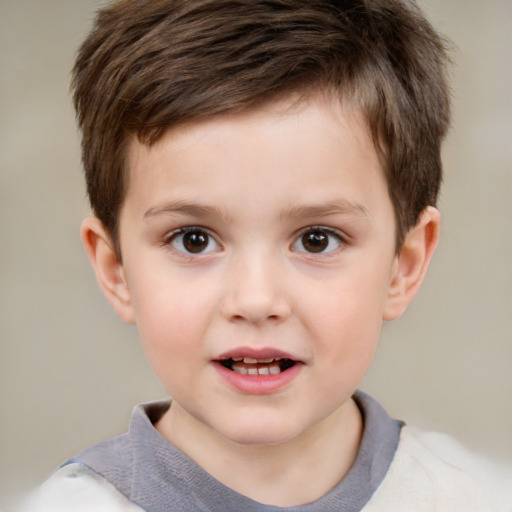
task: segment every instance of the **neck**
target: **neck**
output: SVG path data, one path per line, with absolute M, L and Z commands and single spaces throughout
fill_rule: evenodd
M 244 445 L 232 442 L 214 432 L 210 428 L 196 420 L 174 402 L 169 410 L 155 426 L 160 434 L 185 453 L 217 480 L 239 493 L 261 503 L 278 506 L 294 506 L 314 501 L 333 489 L 346 475 L 356 458 L 362 434 L 362 419 L 357 405 L 350 399 L 325 419 L 293 439 L 277 445 Z

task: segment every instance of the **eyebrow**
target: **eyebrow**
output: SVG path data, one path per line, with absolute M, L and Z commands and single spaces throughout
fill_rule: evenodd
M 195 217 L 201 217 L 214 216 L 229 222 L 231 218 L 225 210 L 215 206 L 203 205 L 182 201 L 175 201 L 163 205 L 150 208 L 144 214 L 143 218 L 146 219 L 156 216 L 169 213 L 177 213 Z
M 294 206 L 286 210 L 281 213 L 281 219 L 288 218 L 299 218 L 303 217 L 307 218 L 316 217 L 323 217 L 333 215 L 348 215 L 363 219 L 368 219 L 370 216 L 368 211 L 363 205 L 346 200 L 336 200 L 317 205 L 302 205 Z
M 369 218 L 368 210 L 362 205 L 345 200 L 335 200 L 323 204 L 303 205 L 293 206 L 281 212 L 280 217 L 281 220 L 286 219 L 322 217 L 333 215 L 348 215 L 363 219 Z M 227 222 L 231 222 L 231 217 L 224 209 L 208 205 L 203 205 L 182 201 L 175 201 L 148 209 L 144 214 L 143 218 L 145 219 L 164 214 L 173 213 L 177 213 L 195 217 L 204 217 L 213 216 L 221 219 Z

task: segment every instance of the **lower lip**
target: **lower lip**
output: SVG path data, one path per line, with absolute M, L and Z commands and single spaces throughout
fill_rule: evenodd
M 303 365 L 298 363 L 286 370 L 274 375 L 242 375 L 225 367 L 219 363 L 215 362 L 214 365 L 221 377 L 227 381 L 229 385 L 244 393 L 258 395 L 262 395 L 276 393 L 284 388 L 297 377 L 301 370 Z

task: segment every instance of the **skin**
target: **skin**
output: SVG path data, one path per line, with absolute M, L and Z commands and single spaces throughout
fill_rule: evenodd
M 395 219 L 386 184 L 372 140 L 360 113 L 316 96 L 298 104 L 288 99 L 255 110 L 176 127 L 150 148 L 133 139 L 128 150 L 129 184 L 120 219 L 121 264 L 116 258 L 110 238 L 97 218 L 85 219 L 81 234 L 103 291 L 123 320 L 137 324 L 149 362 L 173 399 L 172 406 L 155 428 L 222 483 L 260 502 L 282 506 L 311 502 L 332 489 L 346 474 L 356 458 L 362 432 L 361 416 L 351 397 L 366 372 L 377 345 L 382 321 L 397 318 L 407 307 L 420 286 L 438 239 L 439 212 L 428 207 L 398 253 L 395 246 Z M 248 349 L 283 350 L 301 365 L 295 377 L 282 388 L 267 394 L 242 392 L 221 377 L 215 362 L 221 353 Z M 189 252 L 184 227 L 196 227 L 205 242 L 197 253 Z M 304 235 L 313 230 L 327 241 L 321 252 L 313 252 Z

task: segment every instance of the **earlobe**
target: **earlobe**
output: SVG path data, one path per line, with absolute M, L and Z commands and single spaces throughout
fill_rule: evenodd
M 405 311 L 421 286 L 439 239 L 440 223 L 440 213 L 435 207 L 427 207 L 421 214 L 417 223 L 407 234 L 403 245 L 396 258 L 382 320 L 393 320 L 401 316 Z
M 110 236 L 99 219 L 96 217 L 88 217 L 82 222 L 81 229 L 81 238 L 96 275 L 97 280 L 100 287 L 108 301 L 123 320 L 129 323 L 135 323 L 135 318 L 131 300 L 130 293 L 122 264 L 116 256 Z

